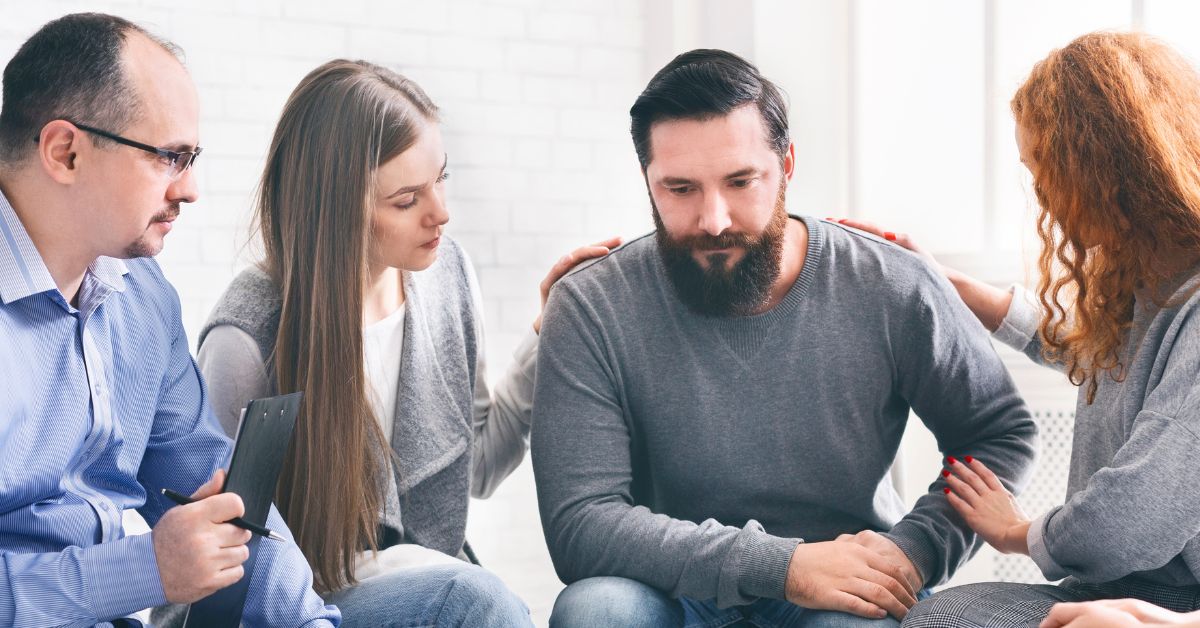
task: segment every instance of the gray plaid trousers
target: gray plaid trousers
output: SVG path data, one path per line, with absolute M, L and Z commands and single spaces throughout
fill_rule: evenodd
M 1101 584 L 1086 584 L 1068 577 L 1060 584 L 981 583 L 956 587 L 937 593 L 916 605 L 905 618 L 902 628 L 1036 628 L 1049 613 L 1053 605 L 1060 602 L 1078 602 L 1104 599 L 1137 598 L 1177 612 L 1189 612 L 1200 609 L 1200 586 L 1174 587 L 1130 579 Z

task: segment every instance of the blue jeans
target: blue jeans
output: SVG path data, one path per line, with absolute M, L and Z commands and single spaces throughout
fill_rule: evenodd
M 465 562 L 460 565 L 443 565 L 403 569 L 363 581 L 355 586 L 327 595 L 326 601 L 339 607 L 343 616 L 342 627 L 405 627 L 409 628 L 452 627 L 488 628 L 531 627 L 532 623 L 528 607 L 493 574 L 477 566 Z
M 672 599 L 661 591 L 635 580 L 617 577 L 595 577 L 582 580 L 567 587 L 556 600 L 550 621 L 551 628 L 613 627 L 646 628 L 668 626 L 681 626 L 685 628 L 717 628 L 736 625 L 763 628 L 895 628 L 900 622 L 890 617 L 878 620 L 868 619 L 844 613 L 806 609 L 782 600 L 760 599 L 749 605 L 719 609 L 713 600 L 699 601 L 686 598 Z

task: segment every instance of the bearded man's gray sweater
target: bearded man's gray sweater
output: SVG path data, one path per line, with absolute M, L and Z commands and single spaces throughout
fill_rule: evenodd
M 718 606 L 742 605 L 760 597 L 783 599 L 788 563 L 797 543 L 823 541 L 867 529 L 884 532 L 906 553 L 930 586 L 943 582 L 979 547 L 977 539 L 946 502 L 939 476 L 909 513 L 888 478 L 911 408 L 932 431 L 945 454 L 979 457 L 1014 491 L 1026 483 L 1034 453 L 1036 426 L 983 329 L 946 280 L 916 256 L 888 242 L 834 224 L 805 218 L 809 244 L 801 275 L 778 305 L 760 315 L 726 318 L 704 317 L 689 310 L 673 291 L 654 236 L 643 237 L 562 279 L 554 288 L 544 316 L 534 401 L 532 449 L 544 533 L 558 574 L 567 584 L 590 576 L 620 576 L 641 581 L 675 596 L 717 600 Z

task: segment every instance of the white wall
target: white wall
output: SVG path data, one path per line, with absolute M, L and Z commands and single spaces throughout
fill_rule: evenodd
M 22 41 L 45 21 L 72 11 L 97 10 L 125 16 L 182 45 L 201 94 L 201 141 L 206 150 L 197 167 L 202 199 L 186 207 L 160 259 L 168 275 L 180 289 L 187 329 L 193 338 L 222 289 L 253 254 L 244 249 L 252 195 L 275 120 L 288 94 L 304 73 L 334 57 L 364 58 L 387 65 L 417 80 L 442 109 L 452 178 L 449 184 L 450 231 L 473 256 L 486 296 L 490 346 L 501 364 L 537 311 L 537 285 L 553 260 L 575 246 L 615 234 L 636 235 L 651 228 L 640 176 L 628 137 L 626 111 L 643 83 L 642 0 L 513 0 L 433 2 L 365 0 L 317 1 L 252 0 L 89 2 L 0 0 L 0 58 L 8 60 Z

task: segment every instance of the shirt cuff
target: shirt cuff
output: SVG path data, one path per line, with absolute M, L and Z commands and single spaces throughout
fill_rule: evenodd
M 1021 284 L 1013 284 L 1010 288 L 1012 297 L 1008 311 L 993 335 L 997 340 L 1019 351 L 1023 351 L 1037 332 L 1041 319 L 1039 308 L 1035 303 L 1031 294 Z
M 145 533 L 88 547 L 82 553 L 81 563 L 83 579 L 91 598 L 95 617 L 102 619 L 121 617 L 151 607 L 165 605 L 167 601 L 162 585 L 151 534 Z
M 1030 556 L 1042 572 L 1045 578 L 1051 582 L 1063 579 L 1069 575 L 1051 556 L 1046 544 L 1045 529 L 1048 524 L 1050 516 L 1058 510 L 1057 508 L 1042 515 L 1031 522 L 1027 536 L 1027 541 L 1030 552 Z

